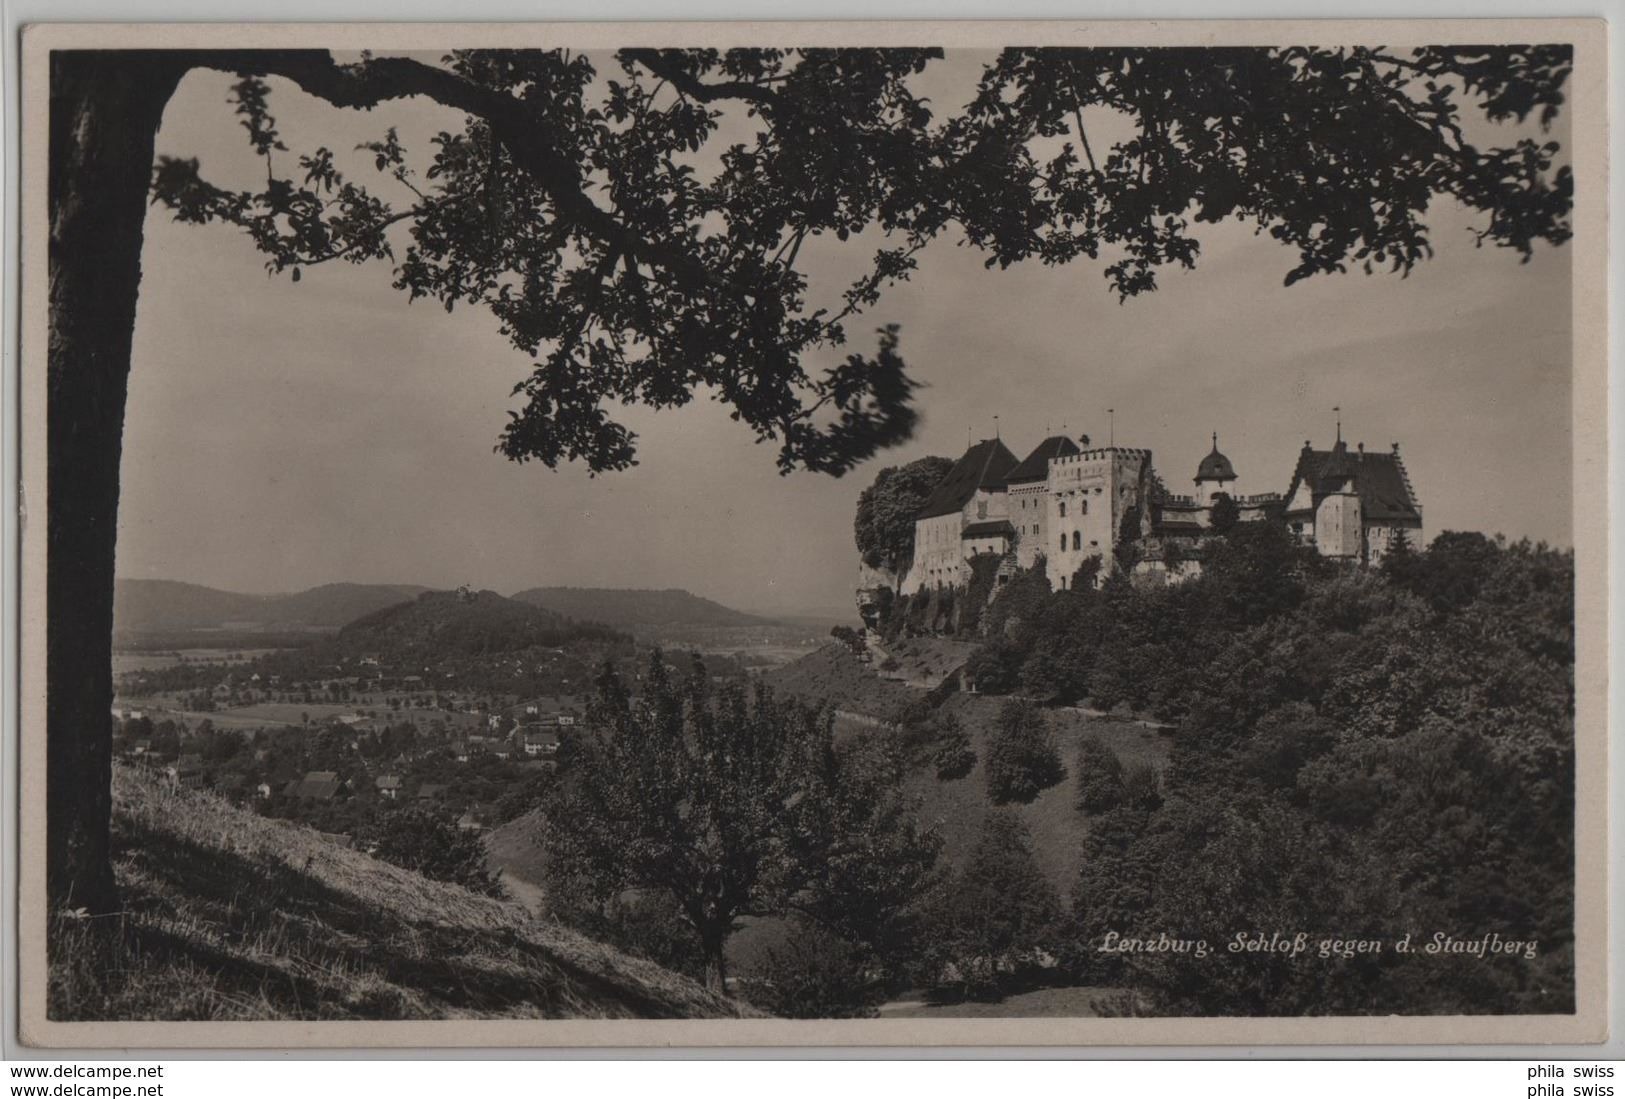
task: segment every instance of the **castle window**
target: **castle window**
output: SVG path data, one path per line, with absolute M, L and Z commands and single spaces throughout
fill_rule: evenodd
M 1075 551 L 1081 549 L 1081 533 L 1075 530 L 1072 535 L 1073 542 L 1072 547 Z
M 1066 517 L 1066 504 L 1064 500 L 1059 502 L 1059 513 L 1060 517 Z
M 1088 514 L 1088 503 L 1087 499 L 1082 501 L 1081 508 L 1081 514 Z

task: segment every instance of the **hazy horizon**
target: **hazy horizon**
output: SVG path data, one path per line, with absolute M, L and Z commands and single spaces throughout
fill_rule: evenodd
M 721 405 L 700 398 L 683 410 L 625 412 L 639 439 L 638 467 L 593 478 L 581 467 L 516 466 L 491 451 L 530 359 L 511 349 L 487 313 L 408 304 L 383 263 L 309 268 L 300 283 L 265 276 L 262 258 L 239 230 L 174 225 L 160 208 L 149 211 L 126 428 L 117 558 L 120 578 L 179 580 L 232 591 L 283 593 L 338 582 L 484 587 L 507 594 L 533 586 L 682 589 L 744 611 L 810 613 L 849 606 L 858 563 L 850 529 L 857 496 L 881 468 L 935 453 L 956 458 L 972 440 L 998 433 L 1019 456 L 1054 431 L 1108 441 L 1112 407 L 1118 444 L 1149 448 L 1168 488 L 1182 493 L 1216 430 L 1246 493 L 1286 490 L 1303 441 L 1330 446 L 1339 405 L 1346 439 L 1384 451 L 1397 440 L 1423 507 L 1426 538 L 1456 528 L 1571 545 L 1571 250 L 1539 246 L 1529 264 L 1508 250 L 1475 247 L 1466 214 L 1440 199 L 1428 216 L 1436 253 L 1409 276 L 1344 274 L 1282 286 L 1294 254 L 1244 224 L 1203 225 L 1197 270 L 1161 272 L 1159 290 L 1118 305 L 1097 262 L 986 271 L 982 255 L 943 239 L 923 253 L 920 271 L 851 328 L 852 350 L 873 351 L 872 329 L 898 322 L 923 418 L 915 438 L 840 479 L 806 473 L 778 476 L 772 446 L 757 446 Z M 368 166 L 346 150 L 396 124 L 409 148 L 421 153 L 428 133 L 460 123 L 451 111 L 398 102 L 368 113 L 335 111 L 273 81 L 271 108 L 295 153 L 325 143 L 356 178 L 387 193 Z M 204 176 L 231 187 L 262 172 L 225 98 L 229 77 L 199 72 L 185 80 L 165 116 L 158 152 L 201 158 Z M 833 244 L 808 247 L 810 272 L 827 276 L 845 262 Z M 975 59 L 956 56 L 937 74 L 947 96 Z

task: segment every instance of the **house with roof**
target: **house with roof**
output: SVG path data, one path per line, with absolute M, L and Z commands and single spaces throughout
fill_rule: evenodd
M 551 757 L 557 754 L 561 741 L 557 728 L 545 728 L 537 726 L 526 726 L 521 735 L 521 744 L 527 757 Z
M 378 776 L 375 782 L 375 787 L 380 796 L 392 800 L 396 800 L 402 787 L 402 781 L 400 776 L 391 773 Z
M 425 802 L 431 802 L 439 800 L 445 796 L 448 789 L 448 784 L 434 783 L 423 783 L 419 788 L 416 796 L 418 801 Z
M 301 800 L 327 801 L 337 797 L 348 790 L 348 784 L 333 771 L 315 771 L 306 773 L 301 779 L 291 780 L 283 789 L 284 796 Z
M 901 594 L 960 585 L 967 579 L 966 558 L 976 552 L 1007 552 L 1015 537 L 1010 523 L 1004 481 L 1020 462 L 997 437 L 975 443 L 948 472 L 916 515 L 914 555 L 901 585 Z
M 1351 453 L 1340 432 L 1331 450 L 1315 450 L 1307 439 L 1298 459 L 1283 510 L 1283 518 L 1297 539 L 1314 546 L 1324 556 L 1375 566 L 1402 538 L 1417 548 L 1424 542 L 1422 509 L 1395 442 L 1390 452 L 1367 452 L 1362 442 Z
M 206 778 L 201 755 L 188 753 L 180 755 L 175 762 L 165 769 L 166 776 L 171 783 L 183 788 L 196 789 L 205 785 Z

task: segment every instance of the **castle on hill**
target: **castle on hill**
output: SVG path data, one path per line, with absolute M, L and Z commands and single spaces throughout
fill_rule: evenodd
M 999 438 L 981 440 L 969 448 L 932 492 L 916 516 L 913 558 L 895 584 L 899 595 L 969 584 L 973 559 L 999 558 L 1001 576 L 1042 563 L 1053 589 L 1067 588 L 1088 558 L 1099 557 L 1101 577 L 1120 567 L 1136 578 L 1170 583 L 1199 573 L 1202 542 L 1214 534 L 1215 505 L 1227 497 L 1239 522 L 1278 517 L 1302 541 L 1326 556 L 1364 565 L 1377 564 L 1401 536 L 1418 546 L 1422 540 L 1422 511 L 1395 443 L 1391 452 L 1367 452 L 1362 442 L 1352 451 L 1339 435 L 1331 450 L 1317 450 L 1306 440 L 1285 493 L 1238 494 L 1238 473 L 1213 436 L 1211 449 L 1198 463 L 1188 496 L 1169 492 L 1154 467 L 1151 450 L 1131 447 L 1091 447 L 1087 437 L 1051 436 L 1019 460 Z

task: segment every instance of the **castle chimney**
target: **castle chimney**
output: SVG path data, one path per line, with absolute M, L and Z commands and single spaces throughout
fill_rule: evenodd
M 1362 440 L 1357 445 L 1358 452 L 1362 455 L 1364 454 L 1364 445 Z
M 1392 453 L 1398 456 L 1399 450 L 1399 443 L 1395 441 L 1392 445 Z

